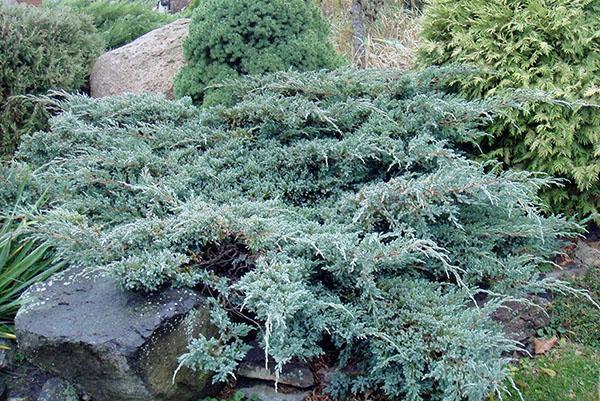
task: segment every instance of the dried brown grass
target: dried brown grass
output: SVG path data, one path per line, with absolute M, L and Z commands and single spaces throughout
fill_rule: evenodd
M 370 68 L 391 68 L 410 69 L 413 65 L 414 56 L 420 39 L 421 16 L 407 11 L 403 6 L 403 0 L 388 0 L 383 8 L 379 11 L 377 20 L 367 25 L 367 35 L 364 45 L 366 53 L 366 66 Z M 350 16 L 350 8 L 351 0 L 321 0 L 319 3 L 322 9 L 331 22 L 333 38 L 336 49 L 350 60 L 355 60 L 352 44 L 352 28 Z

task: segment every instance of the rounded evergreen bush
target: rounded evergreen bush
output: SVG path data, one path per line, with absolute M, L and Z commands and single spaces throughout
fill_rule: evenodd
M 312 1 L 300 0 L 206 0 L 199 3 L 193 15 L 189 35 L 184 44 L 184 52 L 186 64 L 175 78 L 175 91 L 178 97 L 189 96 L 196 102 L 217 103 L 223 100 L 224 92 L 217 89 L 207 89 L 208 85 L 241 75 L 256 74 L 291 69 L 304 71 L 338 67 L 344 61 L 335 51 L 329 40 L 329 25 L 316 5 Z
M 544 193 L 545 200 L 555 211 L 585 215 L 597 212 L 600 204 L 600 79 L 600 0 L 436 0 L 429 9 L 423 31 L 424 42 L 419 55 L 420 65 L 439 65 L 451 63 L 470 63 L 480 68 L 476 77 L 460 80 L 462 91 L 472 97 L 499 95 L 514 88 L 542 90 L 550 95 L 551 99 L 529 102 L 522 110 L 513 110 L 492 127 L 493 138 L 481 144 L 487 156 L 501 158 L 507 165 L 542 171 L 568 179 L 564 187 L 548 189 Z
M 14 97 L 19 95 L 42 94 L 50 90 L 62 90 L 71 91 L 78 90 L 84 85 L 93 63 L 102 50 L 104 43 L 87 17 L 62 11 L 18 5 L 0 8 L 0 155 L 8 154 L 14 150 L 22 133 L 43 127 L 47 114 L 30 99 Z

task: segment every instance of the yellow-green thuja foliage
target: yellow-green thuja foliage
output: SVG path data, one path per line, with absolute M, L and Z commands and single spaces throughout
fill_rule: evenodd
M 481 144 L 486 156 L 502 159 L 507 165 L 543 171 L 566 179 L 564 187 L 547 189 L 543 195 L 549 206 L 555 211 L 583 216 L 598 212 L 600 203 L 600 54 L 600 0 L 435 0 L 429 9 L 423 31 L 424 42 L 419 55 L 420 65 L 440 65 L 452 63 L 468 63 L 480 68 L 475 76 L 459 81 L 462 92 L 473 98 L 501 94 L 515 89 L 542 90 L 551 97 L 528 103 L 524 108 L 512 110 L 491 127 L 493 136 Z
M 217 88 L 207 88 L 207 86 L 242 75 L 258 74 L 291 69 L 302 71 L 339 67 L 344 61 L 335 51 L 329 39 L 329 25 L 319 9 L 312 1 L 302 0 L 205 0 L 200 3 L 194 12 L 190 27 L 190 33 L 184 44 L 185 65 L 176 77 L 174 85 L 176 94 L 180 97 L 189 95 L 194 101 L 206 104 L 221 102 L 227 98 L 225 93 Z

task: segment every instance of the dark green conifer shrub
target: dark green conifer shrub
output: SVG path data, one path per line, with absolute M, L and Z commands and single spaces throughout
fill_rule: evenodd
M 175 90 L 177 97 L 190 96 L 194 101 L 209 104 L 223 101 L 223 95 L 220 89 L 207 89 L 208 85 L 241 75 L 256 74 L 292 69 L 303 71 L 337 67 L 342 64 L 342 58 L 335 51 L 329 39 L 329 26 L 319 9 L 312 1 L 302 0 L 203 0 L 197 6 L 193 14 L 189 35 L 184 42 L 184 53 L 186 64 L 175 78 Z
M 494 100 L 466 100 L 445 91 L 454 69 L 433 69 L 407 76 L 396 71 L 340 70 L 329 72 L 289 72 L 248 78 L 227 84 L 236 105 L 197 108 L 188 97 L 174 102 L 154 95 L 112 97 L 99 100 L 74 95 L 57 105 L 64 111 L 52 120 L 52 130 L 28 136 L 18 152 L 14 175 L 27 163 L 33 182 L 53 198 L 38 227 L 37 237 L 53 244 L 62 258 L 75 267 L 108 270 L 129 290 L 152 291 L 167 285 L 202 288 L 212 301 L 212 319 L 219 329 L 218 338 L 194 338 L 179 362 L 191 368 L 215 371 L 215 380 L 227 380 L 247 350 L 246 338 L 256 336 L 279 368 L 293 358 L 309 359 L 327 351 L 335 353 L 341 369 L 328 391 L 343 401 L 352 393 L 374 391 L 387 394 L 391 399 L 445 401 L 482 401 L 489 392 L 500 391 L 511 351 L 517 347 L 489 316 L 503 302 L 543 288 L 566 288 L 564 283 L 547 278 L 538 281 L 538 267 L 555 255 L 563 238 L 578 228 L 564 219 L 540 214 L 536 192 L 552 180 L 526 171 L 502 171 L 495 162 L 480 163 L 466 159 L 456 147 L 477 140 L 502 104 Z
M 419 57 L 421 65 L 440 65 L 452 63 L 470 63 L 482 69 L 476 77 L 460 81 L 463 93 L 473 98 L 501 94 L 514 88 L 543 90 L 556 99 L 564 102 L 537 101 L 520 110 L 514 110 L 491 127 L 493 138 L 483 142 L 483 151 L 490 157 L 496 157 L 511 166 L 546 172 L 570 180 L 564 187 L 544 190 L 544 198 L 554 211 L 585 216 L 600 210 L 600 41 L 600 0 L 434 0 L 428 10 L 423 30 L 424 41 Z
M 170 14 L 160 13 L 153 10 L 150 2 L 137 0 L 123 1 L 95 0 L 64 0 L 56 3 L 50 3 L 49 6 L 65 8 L 89 15 L 92 19 L 94 24 L 105 40 L 108 49 L 117 48 L 133 41 L 142 35 L 173 21 L 176 17 Z
M 28 98 L 15 97 L 20 95 L 35 94 L 42 94 L 51 89 L 59 89 L 71 91 L 79 90 L 84 84 L 94 61 L 101 51 L 103 46 L 102 40 L 87 17 L 63 11 L 26 6 L 14 6 L 6 7 L 0 6 L 0 156 L 10 153 L 16 146 L 21 133 L 44 127 L 47 116 L 45 109 Z

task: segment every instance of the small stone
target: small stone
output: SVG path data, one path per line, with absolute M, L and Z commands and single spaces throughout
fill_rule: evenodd
M 310 391 L 298 391 L 286 393 L 280 391 L 276 392 L 274 387 L 272 386 L 261 384 L 239 388 L 246 398 L 252 399 L 252 397 L 258 398 L 261 401 L 303 401 L 309 397 L 311 393 Z
M 57 378 L 52 378 L 47 381 L 44 385 L 36 401 L 79 401 L 79 398 L 74 388 L 67 382 L 61 379 Z
M 277 380 L 274 372 L 274 361 L 269 359 L 268 367 L 265 367 L 265 359 L 264 350 L 255 345 L 249 352 L 244 360 L 240 364 L 236 375 L 246 378 L 274 382 Z M 277 382 L 282 384 L 304 389 L 314 386 L 315 382 L 314 377 L 308 365 L 298 362 L 290 362 L 284 366 Z
M 592 243 L 588 244 L 582 240 L 579 240 L 576 247 L 575 252 L 575 260 L 584 267 L 589 268 L 596 268 L 600 267 L 600 251 L 597 247 L 600 244 Z M 591 245 L 595 245 L 596 247 L 591 246 Z
M 503 307 L 492 314 L 492 318 L 496 321 L 502 324 L 504 333 L 511 339 L 526 344 L 535 334 L 538 329 L 545 327 L 549 324 L 549 318 L 543 308 L 548 304 L 547 300 L 537 296 L 531 295 L 527 297 L 529 301 L 540 306 L 518 302 L 506 302 Z

